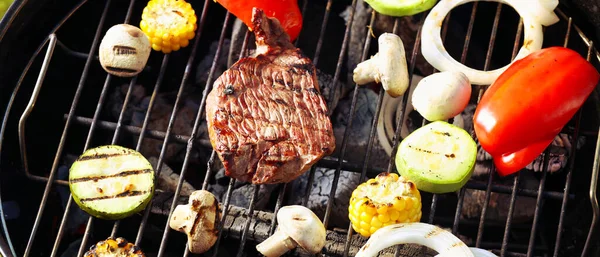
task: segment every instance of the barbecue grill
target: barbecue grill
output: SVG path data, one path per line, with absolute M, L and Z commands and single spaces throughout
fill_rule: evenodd
M 0 24 L 0 58 L 2 105 L 6 107 L 0 135 L 2 190 L 2 201 L 16 201 L 21 205 L 20 217 L 2 221 L 3 233 L 0 239 L 0 255 L 5 256 L 80 256 L 93 244 L 110 236 L 124 237 L 138 245 L 150 256 L 189 256 L 185 236 L 170 229 L 167 220 L 175 205 L 188 202 L 182 194 L 185 180 L 197 188 L 208 189 L 218 171 L 219 161 L 214 152 L 199 164 L 195 149 L 211 150 L 207 138 L 200 133 L 206 97 L 217 75 L 219 58 L 231 51 L 224 43 L 231 38 L 235 18 L 214 1 L 191 1 L 198 15 L 198 31 L 188 48 L 166 55 L 154 51 L 146 68 L 139 76 L 127 79 L 107 75 L 100 67 L 97 54 L 102 35 L 114 24 L 123 23 L 138 24 L 145 1 L 83 0 L 77 3 L 57 3 L 35 6 L 27 1 L 16 1 Z M 599 256 L 598 237 L 594 234 L 599 212 L 596 194 L 600 148 L 599 127 L 600 103 L 596 91 L 563 131 L 571 136 L 571 151 L 565 169 L 556 173 L 547 172 L 548 157 L 541 172 L 530 172 L 537 179 L 534 188 L 523 188 L 523 172 L 503 178 L 493 174 L 484 181 L 471 180 L 456 194 L 435 195 L 423 193 L 423 221 L 449 228 L 454 235 L 470 238 L 468 245 L 491 250 L 500 256 Z M 179 177 L 175 190 L 158 190 L 151 205 L 137 215 L 114 222 L 83 216 L 79 234 L 72 232 L 78 209 L 70 197 L 60 200 L 68 182 L 59 176 L 66 154 L 78 155 L 88 148 L 104 144 L 120 144 L 139 150 L 150 140 L 158 140 L 155 171 L 164 172 L 168 146 L 178 145 L 183 149 L 182 160 L 168 164 Z M 395 172 L 394 159 L 404 119 L 397 119 L 390 158 L 372 154 L 381 142 L 376 133 L 386 92 L 373 88 L 377 95 L 375 112 L 370 114 L 366 154 L 357 159 L 346 157 L 356 150 L 347 147 L 355 138 L 350 136 L 353 122 L 357 117 L 359 90 L 352 91 L 346 98 L 349 104 L 346 128 L 338 139 L 341 146 L 333 157 L 322 159 L 306 173 L 308 185 L 314 184 L 320 168 L 329 169 L 335 175 L 323 194 L 326 202 L 321 218 L 328 230 L 323 256 L 353 256 L 366 241 L 346 225 L 342 227 L 332 216 L 342 172 L 356 173 L 356 184 L 383 171 Z M 482 1 L 457 7 L 445 20 L 442 34 L 451 55 L 462 62 L 488 70 L 505 65 L 516 53 L 522 42 L 523 26 L 513 9 L 503 4 Z M 265 208 L 256 208 L 262 186 L 252 186 L 247 206 L 232 205 L 232 192 L 238 187 L 234 179 L 221 178 L 226 189 L 220 201 L 224 208 L 223 221 L 215 247 L 203 256 L 259 256 L 253 247 L 276 231 L 275 214 L 294 194 L 307 206 L 311 193 L 311 185 L 300 190 L 292 190 L 294 182 L 274 186 Z M 313 61 L 317 68 L 354 87 L 351 81 L 344 81 L 348 70 L 344 66 L 350 48 L 351 29 L 355 11 L 362 1 L 299 1 L 306 24 L 296 43 Z M 556 11 L 562 21 L 545 29 L 544 46 L 563 45 L 576 50 L 596 67 L 600 64 L 600 54 L 594 47 L 593 27 L 574 6 L 563 2 Z M 135 99 L 137 84 L 144 84 L 150 97 L 139 126 L 124 122 L 125 112 Z M 188 91 L 194 88 L 200 93 L 200 101 L 187 134 L 177 134 L 178 113 L 185 107 Z M 461 216 L 467 190 L 483 191 L 485 195 L 478 218 L 468 219 Z M 509 196 L 508 217 L 502 221 L 487 220 L 491 196 L 495 194 Z M 360 30 L 367 38 L 361 45 L 362 61 L 375 52 L 373 30 L 380 14 L 371 11 L 367 26 Z M 164 111 L 159 98 L 167 90 L 174 90 L 172 109 L 165 114 L 168 122 L 158 129 L 151 127 L 152 116 Z M 513 218 L 518 200 L 525 198 L 533 199 L 536 208 L 530 220 L 517 222 Z M 426 249 L 409 245 L 386 249 L 380 256 L 429 256 Z M 122 85 L 124 94 L 117 119 L 112 119 L 106 114 L 112 91 Z M 205 84 L 192 83 L 198 62 L 214 50 Z M 420 26 L 407 57 L 411 78 L 420 55 Z M 251 32 L 246 31 L 239 57 L 243 57 L 253 44 Z M 26 26 L 26 16 L 36 15 L 46 25 Z M 401 18 L 392 19 L 388 32 L 400 33 Z M 577 151 L 577 138 L 587 136 L 587 145 Z M 426 12 L 413 17 L 419 26 L 426 19 Z M 338 15 L 350 5 L 347 23 Z M 449 30 L 452 26 L 463 26 L 466 31 Z M 474 46 L 483 46 L 484 51 L 473 51 Z M 462 37 L 459 44 L 447 40 Z M 210 50 L 210 42 L 216 42 L 216 49 Z M 406 103 L 397 110 L 407 112 Z M 481 96 L 485 87 L 475 88 Z M 303 256 L 299 250 L 289 254 Z M 407 93 L 401 102 L 407 103 Z M 86 29 L 77 29 L 83 23 Z

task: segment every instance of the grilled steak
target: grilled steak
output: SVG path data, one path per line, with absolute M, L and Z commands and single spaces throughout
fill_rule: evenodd
M 206 111 L 210 140 L 225 168 L 225 174 L 241 181 L 263 184 L 285 183 L 293 180 L 302 174 L 323 156 L 331 154 L 335 149 L 335 139 L 329 117 L 326 103 L 321 95 L 314 65 L 302 52 L 291 44 L 287 35 L 276 19 L 269 18 L 259 9 L 253 8 L 253 31 L 255 35 L 257 48 L 253 56 L 240 59 L 217 79 L 207 99 Z

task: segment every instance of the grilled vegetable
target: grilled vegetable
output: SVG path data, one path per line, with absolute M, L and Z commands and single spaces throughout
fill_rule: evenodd
M 441 72 L 433 74 L 424 78 L 419 82 L 412 95 L 412 104 L 415 110 L 425 118 L 430 121 L 434 121 L 447 120 L 461 113 L 468 104 L 471 93 L 471 85 L 468 79 L 463 73 L 449 71 L 451 72 Z
M 184 47 L 188 46 L 190 40 L 194 38 L 197 27 L 197 18 L 194 10 L 190 4 L 183 0 L 150 0 L 143 11 L 140 26 L 141 30 L 149 37 L 152 47 L 156 51 L 161 51 L 166 54 Z
M 172 229 L 185 233 L 188 238 L 188 246 L 191 253 L 203 253 L 209 250 L 217 240 L 219 223 L 221 218 L 221 209 L 217 200 L 213 194 L 205 190 L 196 190 L 189 196 L 188 204 L 184 205 L 178 205 L 175 209 L 170 220 L 169 225 Z
M 464 130 L 459 127 L 455 126 L 443 121 L 435 121 L 424 126 L 416 130 L 403 140 L 400 144 L 397 153 L 395 161 L 398 172 L 403 176 L 415 183 L 418 189 L 424 191 L 432 193 L 445 193 L 457 191 L 470 179 L 475 166 L 477 150 L 477 145 L 471 136 Z
M 422 28 L 421 39 L 421 51 L 425 60 L 438 70 L 443 71 L 458 71 L 464 73 L 472 84 L 477 85 L 491 85 L 509 66 L 509 65 L 493 70 L 477 70 L 469 67 L 457 61 L 449 54 L 445 48 L 441 38 L 441 29 L 443 22 L 450 11 L 459 5 L 476 0 L 442 0 L 430 11 L 425 20 Z M 559 0 L 490 0 L 509 5 L 520 15 L 523 21 L 524 35 L 523 44 L 513 61 L 523 58 L 533 52 L 542 48 L 544 36 L 542 27 L 551 25 L 556 23 L 560 20 L 553 10 L 559 5 Z
M 154 191 L 154 172 L 150 163 L 139 153 L 134 150 L 114 145 L 108 145 L 86 150 L 70 167 L 69 184 L 73 198 L 82 210 L 95 217 L 110 220 L 121 219 L 143 210 L 150 201 Z
M 378 41 L 379 52 L 370 59 L 363 62 L 357 65 L 353 72 L 353 79 L 355 83 L 361 85 L 373 82 L 381 83 L 383 87 L 390 96 L 395 97 L 403 95 L 408 87 L 409 81 L 406 57 L 403 43 L 400 37 L 392 33 L 385 33 L 379 36 Z
M 575 51 L 562 47 L 549 47 L 533 53 L 521 60 L 515 62 L 486 90 L 474 114 L 474 130 L 483 149 L 487 151 L 493 158 L 499 174 L 503 176 L 516 172 L 525 167 L 544 151 L 587 99 L 598 83 L 600 75 L 595 68 Z
M 379 13 L 386 15 L 398 17 L 404 16 L 408 16 L 420 13 L 430 9 L 434 6 L 437 0 L 365 0 L 373 9 Z
M 251 31 L 253 27 L 252 18 L 252 11 L 254 7 L 263 10 L 267 16 L 276 18 L 289 36 L 292 42 L 297 38 L 302 28 L 302 21 L 303 23 L 302 15 L 298 6 L 297 0 L 279 0 L 275 1 L 265 0 L 215 0 L 230 12 L 246 24 Z
M 82 256 L 87 257 L 145 257 L 145 255 L 140 248 L 129 242 L 125 239 L 120 237 L 115 239 L 111 237 L 107 239 L 99 242 L 91 246 L 89 250 Z
M 392 224 L 401 223 L 418 222 L 421 218 L 421 198 L 420 193 L 412 182 L 408 181 L 394 173 L 382 173 L 375 177 L 359 185 L 353 192 L 350 200 L 349 209 L 349 216 L 353 229 L 364 237 L 369 237 L 379 229 Z
M 139 74 L 145 66 L 149 57 L 151 49 L 150 42 L 147 36 L 138 28 L 134 26 L 126 24 L 116 24 L 108 30 L 103 38 L 99 47 L 99 58 L 101 65 L 106 72 L 116 76 L 129 77 Z
M 417 244 L 429 247 L 439 253 L 437 256 L 443 256 L 480 257 L 496 257 L 493 253 L 475 247 L 470 248 L 456 236 L 449 232 L 439 227 L 424 223 L 416 222 L 408 224 L 394 224 L 381 229 L 374 233 L 356 255 L 356 257 L 371 257 L 378 256 L 379 251 L 392 246 L 402 244 Z
M 315 254 L 321 251 L 325 244 L 326 238 L 326 231 L 324 226 L 318 217 L 309 209 L 300 205 L 293 205 L 280 208 L 277 214 L 278 227 L 275 233 L 264 241 L 256 246 L 257 251 L 267 257 L 279 257 L 298 246 L 311 254 Z

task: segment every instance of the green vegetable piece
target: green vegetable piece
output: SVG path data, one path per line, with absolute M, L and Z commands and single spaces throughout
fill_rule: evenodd
M 414 15 L 423 12 L 432 8 L 436 4 L 437 0 L 365 0 L 374 10 L 381 14 L 397 17 Z
M 397 153 L 395 161 L 398 172 L 403 176 L 414 182 L 419 190 L 436 194 L 455 192 L 465 185 L 470 178 L 474 169 L 475 165 L 477 150 L 477 145 L 471 136 L 463 129 L 443 121 L 437 121 L 431 123 L 416 130 L 404 139 L 400 144 Z
M 82 210 L 95 217 L 108 220 L 115 220 L 124 218 L 143 210 L 151 200 L 154 192 L 154 170 L 148 160 L 137 151 L 116 145 L 109 145 L 88 149 L 71 165 L 69 176 L 69 184 L 73 199 Z

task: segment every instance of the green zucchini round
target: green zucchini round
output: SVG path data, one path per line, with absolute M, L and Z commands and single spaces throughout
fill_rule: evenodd
M 73 199 L 82 210 L 95 217 L 108 220 L 115 220 L 124 218 L 143 210 L 151 200 L 154 192 L 154 170 L 149 161 L 137 151 L 116 145 L 106 145 L 86 150 L 71 166 L 69 174 L 69 184 Z
M 407 136 L 400 144 L 397 152 L 395 161 L 398 172 L 403 176 L 414 182 L 418 189 L 426 192 L 439 194 L 444 193 L 455 192 L 465 185 L 470 178 L 475 166 L 477 150 L 477 146 L 471 135 L 461 128 L 443 121 L 437 121 L 428 124 L 416 130 Z

